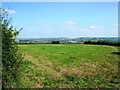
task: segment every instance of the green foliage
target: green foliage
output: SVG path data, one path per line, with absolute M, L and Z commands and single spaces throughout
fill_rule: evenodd
M 88 40 L 90 41 L 85 41 L 84 44 L 90 44 L 101 45 L 105 45 L 116 46 L 120 46 L 120 42 L 113 42 L 101 40 L 96 41 L 92 41 Z
M 17 38 L 18 33 L 19 35 L 19 31 L 18 31 L 11 25 L 11 21 L 12 19 L 8 17 L 8 14 L 6 10 L 2 10 L 2 14 L 0 18 L 1 18 L 1 22 L 2 34 L 2 59 L 3 67 L 2 78 L 3 78 L 2 82 L 3 88 L 17 87 L 19 72 L 19 68 L 22 58 L 20 54 L 18 52 L 18 48 L 17 43 L 18 45 Z
M 59 44 L 61 42 L 57 41 L 52 41 L 52 44 Z
M 2 86 L 2 40 L 1 37 L 2 39 L 1 34 L 1 25 L 0 28 L 0 90 L 1 90 Z

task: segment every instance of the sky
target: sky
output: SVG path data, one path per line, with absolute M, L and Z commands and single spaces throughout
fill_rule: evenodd
M 2 8 L 9 8 L 8 13 L 9 11 L 9 17 L 11 17 L 13 18 L 12 25 L 19 30 L 20 28 L 24 28 L 23 29 L 20 33 L 19 38 L 39 38 L 58 37 L 66 37 L 70 38 L 85 37 L 117 37 L 118 35 L 118 3 L 116 2 L 3 2 L 2 4 Z

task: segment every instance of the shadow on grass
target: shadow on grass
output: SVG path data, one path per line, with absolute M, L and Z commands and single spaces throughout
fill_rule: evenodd
M 120 55 L 120 52 L 113 52 L 110 54 Z

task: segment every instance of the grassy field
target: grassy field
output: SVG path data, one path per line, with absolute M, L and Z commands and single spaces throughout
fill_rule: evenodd
M 20 84 L 20 87 L 33 88 L 54 88 L 52 87 L 61 88 L 85 88 L 83 87 L 92 88 L 97 88 L 101 87 L 106 88 L 118 87 L 118 59 L 117 48 L 112 46 L 89 45 L 71 44 L 57 44 L 59 45 L 51 44 L 27 44 L 25 45 L 19 45 L 20 51 L 21 52 L 22 52 L 24 56 L 24 60 L 21 67 L 22 73 L 21 71 L 22 76 L 21 74 L 22 87 Z

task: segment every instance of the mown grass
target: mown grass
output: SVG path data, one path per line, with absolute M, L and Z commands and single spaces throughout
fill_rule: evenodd
M 21 51 L 24 55 L 24 59 L 23 63 L 21 67 L 22 72 L 21 73 L 21 80 L 23 84 L 23 85 L 19 87 L 34 88 L 85 88 L 83 87 L 92 88 L 117 88 L 118 86 L 118 60 L 118 54 L 116 54 L 118 48 L 111 46 L 90 45 L 70 44 L 57 44 L 59 45 L 53 44 L 28 44 L 26 45 L 19 45 L 20 53 Z

